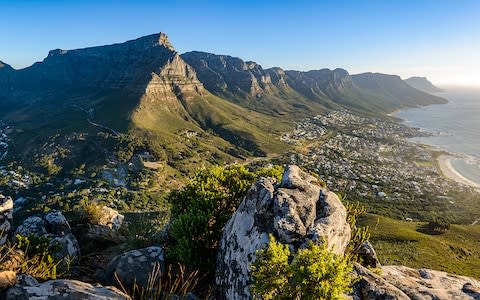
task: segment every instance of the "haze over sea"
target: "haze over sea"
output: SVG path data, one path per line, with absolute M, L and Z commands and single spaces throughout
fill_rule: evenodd
M 434 134 L 434 136 L 417 138 L 412 139 L 413 141 L 434 146 L 460 156 L 451 160 L 451 164 L 454 169 L 464 177 L 476 183 L 480 184 L 480 88 L 450 88 L 444 88 L 444 92 L 435 94 L 449 100 L 449 104 L 439 105 L 433 105 L 419 108 L 407 109 L 394 115 L 404 120 L 406 125 L 423 129 Z

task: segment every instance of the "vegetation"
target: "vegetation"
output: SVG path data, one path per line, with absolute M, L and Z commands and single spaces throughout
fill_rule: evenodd
M 168 268 L 167 274 L 162 274 L 161 269 L 159 264 L 155 264 L 149 276 L 147 286 L 143 287 L 135 283 L 131 289 L 129 290 L 125 288 L 118 278 L 116 278 L 124 293 L 128 294 L 133 300 L 163 300 L 172 299 L 173 294 L 174 295 L 181 298 L 187 296 L 198 284 L 201 278 L 198 275 L 198 271 L 188 272 L 184 266 L 179 264 L 175 269 L 171 264 Z
M 434 235 L 423 232 L 422 228 L 429 224 L 425 222 L 415 222 L 401 221 L 378 215 L 369 214 L 359 220 L 362 225 L 368 225 L 370 228 L 371 236 L 370 240 L 373 245 L 382 264 L 387 265 L 395 264 L 408 266 L 414 268 L 425 268 L 441 270 L 451 273 L 474 277 L 480 280 L 480 246 L 478 241 L 480 240 L 480 225 L 463 225 L 451 224 L 448 231 L 440 235 Z
M 214 167 L 197 172 L 190 181 L 183 189 L 170 193 L 168 199 L 172 206 L 172 221 L 170 233 L 175 243 L 167 250 L 170 256 L 179 261 L 193 267 L 208 271 L 214 270 L 216 252 L 221 233 L 225 224 L 237 208 L 250 187 L 260 176 L 281 178 L 283 168 L 277 167 L 260 169 L 254 172 L 241 165 L 234 165 L 229 167 Z
M 40 280 L 56 279 L 57 275 L 57 267 L 61 262 L 54 259 L 51 253 L 55 250 L 55 245 L 51 245 L 49 240 L 43 237 L 39 238 L 33 236 L 25 237 L 18 235 L 16 236 L 17 242 L 13 243 L 8 242 L 0 247 L 0 270 L 6 270 L 13 271 L 20 273 L 28 274 Z
M 336 299 L 340 298 L 341 294 L 348 291 L 353 279 L 351 273 L 353 269 L 351 262 L 346 257 L 334 254 L 327 249 L 326 243 L 316 244 L 310 242 L 308 248 L 299 250 L 293 257 L 287 245 L 283 245 L 276 241 L 271 234 L 268 247 L 259 251 L 257 260 L 251 265 L 253 282 L 251 289 L 253 294 L 257 297 L 264 300 L 273 299 Z
M 352 256 L 352 259 L 361 263 L 361 262 L 355 252 L 364 242 L 368 241 L 370 237 L 369 226 L 358 226 L 357 222 L 358 218 L 366 214 L 366 208 L 358 203 L 358 202 L 354 204 L 350 203 L 345 203 L 345 198 L 343 195 L 341 198 L 346 208 L 347 212 L 347 222 L 350 226 L 351 230 L 351 238 L 347 246 L 346 253 Z

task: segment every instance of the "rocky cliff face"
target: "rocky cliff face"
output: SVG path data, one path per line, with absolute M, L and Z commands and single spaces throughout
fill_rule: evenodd
M 200 79 L 205 85 L 207 89 L 215 93 L 235 97 L 235 96 L 246 97 L 259 97 L 276 92 L 287 87 L 285 80 L 285 72 L 279 68 L 276 68 L 264 70 L 261 66 L 254 62 L 246 62 L 238 58 L 225 55 L 218 55 L 202 52 L 195 51 L 182 54 L 182 58 L 195 69 Z

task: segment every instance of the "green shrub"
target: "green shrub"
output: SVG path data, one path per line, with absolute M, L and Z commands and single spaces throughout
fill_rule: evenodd
M 275 241 L 274 237 L 270 234 L 270 241 L 268 247 L 259 251 L 257 260 L 251 265 L 253 283 L 251 287 L 252 294 L 261 299 L 339 299 L 344 292 L 348 292 L 353 279 L 351 273 L 353 269 L 352 265 L 348 258 L 343 256 L 334 254 L 327 249 L 326 243 L 316 244 L 310 242 L 307 249 L 299 249 L 293 258 L 287 246 Z
M 224 225 L 235 211 L 248 190 L 259 177 L 273 177 L 280 179 L 283 172 L 281 167 L 262 169 L 253 172 L 241 165 L 234 165 L 229 167 L 214 167 L 196 172 L 191 180 L 182 190 L 174 191 L 169 194 L 168 199 L 172 206 L 172 214 L 173 220 L 171 226 L 170 234 L 174 242 L 167 252 L 170 257 L 192 267 L 207 271 L 214 271 L 215 261 L 218 244 Z
M 361 263 L 363 262 L 360 259 L 355 253 L 363 243 L 369 240 L 370 236 L 370 231 L 368 226 L 357 226 L 357 219 L 366 213 L 366 208 L 360 204 L 358 202 L 354 204 L 350 203 L 345 203 L 345 197 L 341 195 L 342 203 L 343 201 L 347 211 L 347 222 L 350 226 L 351 230 L 351 238 L 347 246 L 346 250 L 346 254 L 350 256 L 351 260 Z
M 14 244 L 8 243 L 0 247 L 0 269 L 5 270 L 16 271 L 16 272 L 30 275 L 40 280 L 56 279 L 57 275 L 57 267 L 62 261 L 55 261 L 51 253 L 58 251 L 61 246 L 57 244 L 53 245 L 51 244 L 49 239 L 44 237 L 29 236 L 27 237 L 16 235 L 16 241 Z

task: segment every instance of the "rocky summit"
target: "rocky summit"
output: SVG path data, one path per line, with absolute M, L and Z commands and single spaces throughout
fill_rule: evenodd
M 295 249 L 305 246 L 308 241 L 326 242 L 333 252 L 343 253 L 350 239 L 350 228 L 346 221 L 346 212 L 345 208 L 337 196 L 319 185 L 317 179 L 301 170 L 296 166 L 287 166 L 281 182 L 276 182 L 271 178 L 262 178 L 253 186 L 225 227 L 220 244 L 217 261 L 216 282 L 222 299 L 245 299 L 250 297 L 249 286 L 251 284 L 250 267 L 258 250 L 266 246 L 268 242 L 268 235 L 272 234 L 281 242 Z

